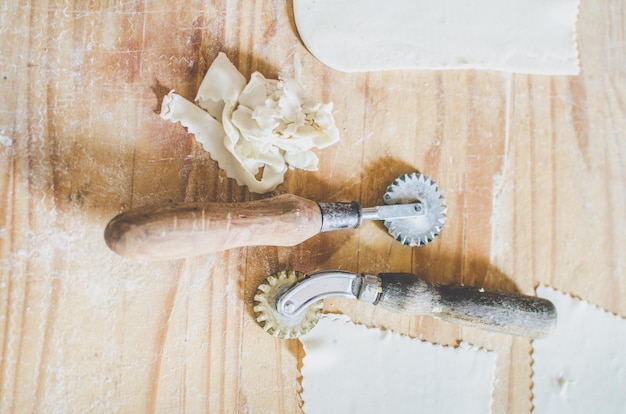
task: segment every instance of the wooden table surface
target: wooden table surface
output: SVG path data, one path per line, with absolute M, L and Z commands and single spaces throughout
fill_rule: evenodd
M 0 412 L 197 412 L 298 413 L 301 407 L 299 370 L 304 352 L 298 340 L 279 341 L 264 333 L 252 319 L 251 301 L 257 284 L 272 272 L 292 268 L 307 271 L 336 268 L 359 272 L 411 271 L 435 282 L 459 282 L 532 293 L 538 283 L 548 284 L 626 317 L 626 3 L 620 0 L 582 0 L 577 31 L 582 72 L 576 77 L 531 76 L 472 71 L 407 71 L 361 74 L 336 73 L 309 55 L 296 34 L 290 1 L 26 1 L 5 1 L 0 8 L 0 264 Z M 123 259 L 110 252 L 103 241 L 103 228 L 112 216 L 130 207 L 171 201 L 241 201 L 260 198 L 230 180 L 181 126 L 161 120 L 157 114 L 163 95 L 172 88 L 192 99 L 204 73 L 219 51 L 224 51 L 246 77 L 256 70 L 273 79 L 280 73 L 298 80 L 314 100 L 333 101 L 342 141 L 320 152 L 319 172 L 290 171 L 275 193 L 292 193 L 319 201 L 356 201 L 375 206 L 393 178 L 416 169 L 437 180 L 450 207 L 444 232 L 429 246 L 411 249 L 394 241 L 379 223 L 365 223 L 361 229 L 320 235 L 294 248 L 243 248 L 193 259 L 156 263 Z M 452 346 L 462 339 L 498 352 L 493 413 L 523 413 L 531 410 L 532 341 L 456 327 L 427 317 L 400 317 L 366 304 L 337 300 L 325 303 L 326 310 L 344 312 L 357 321 Z

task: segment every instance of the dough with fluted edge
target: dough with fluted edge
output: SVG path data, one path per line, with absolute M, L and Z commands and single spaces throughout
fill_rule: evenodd
M 228 177 L 236 180 L 239 185 L 246 185 L 251 192 L 262 193 L 274 190 L 283 180 L 288 166 L 311 171 L 317 170 L 319 158 L 312 150 L 325 148 L 339 141 L 339 134 L 332 115 L 332 103 L 326 104 L 314 102 L 306 98 L 302 87 L 294 80 L 283 78 L 277 80 L 267 79 L 258 72 L 253 73 L 248 83 L 224 54 L 220 53 L 210 67 L 199 88 L 196 99 L 196 105 L 172 91 L 162 101 L 161 118 L 182 123 L 226 173 Z

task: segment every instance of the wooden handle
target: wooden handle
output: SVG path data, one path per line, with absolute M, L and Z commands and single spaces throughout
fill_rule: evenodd
M 319 233 L 322 221 L 320 209 L 317 203 L 294 195 L 286 194 L 267 199 L 241 203 L 189 203 L 142 207 L 122 213 L 111 220 L 105 230 L 105 241 L 112 250 L 120 255 L 137 259 L 156 260 L 176 259 L 206 254 L 237 247 L 262 245 L 291 246 L 298 244 Z
M 552 331 L 556 323 L 556 309 L 550 301 L 540 298 L 514 293 L 507 293 L 476 287 L 457 285 L 442 285 L 429 283 L 411 274 L 397 274 L 381 274 L 382 290 L 379 305 L 393 311 L 414 315 L 428 315 L 457 324 L 509 334 L 534 338 L 544 337 Z
M 493 331 L 534 338 L 541 338 L 546 336 L 554 329 L 556 322 L 556 310 L 553 304 L 546 299 L 518 294 L 501 292 L 474 287 L 456 285 L 442 286 L 438 286 L 441 308 L 438 312 L 434 312 L 433 316 L 447 321 L 460 323 L 464 325 Z

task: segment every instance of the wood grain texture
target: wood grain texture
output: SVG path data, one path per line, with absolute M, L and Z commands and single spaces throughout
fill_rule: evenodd
M 283 268 L 305 271 L 334 268 L 358 272 L 412 271 L 432 282 L 473 284 L 530 294 L 538 283 L 545 283 L 626 317 L 626 200 L 626 5 L 622 0 L 581 1 L 578 35 L 582 72 L 578 77 L 546 77 L 470 71 L 413 71 L 345 75 L 324 67 L 307 52 L 296 35 L 290 1 L 241 1 L 157 0 L 149 2 L 28 1 L 4 2 L 0 8 L 0 81 L 4 91 L 0 106 L 0 412 L 299 412 L 299 370 L 304 351 L 298 341 L 278 341 L 259 330 L 251 314 L 252 295 L 261 279 Z M 425 248 L 412 249 L 394 242 L 379 223 L 366 223 L 358 230 L 321 234 L 293 248 L 263 247 L 245 248 L 179 261 L 152 263 L 119 258 L 107 249 L 103 237 L 104 226 L 115 214 L 134 206 L 168 202 L 233 202 L 260 199 L 228 179 L 180 126 L 160 120 L 157 113 L 162 96 L 171 89 L 192 99 L 207 66 L 223 50 L 247 78 L 256 69 L 269 78 L 283 74 L 297 79 L 312 99 L 335 102 L 336 121 L 342 133 L 341 142 L 320 152 L 320 172 L 290 171 L 276 193 L 290 193 L 321 202 L 357 200 L 364 206 L 377 205 L 388 184 L 400 174 L 417 170 L 437 180 L 449 205 L 447 224 L 439 238 Z M 366 304 L 337 300 L 326 303 L 327 310 L 343 311 L 357 321 L 452 346 L 462 339 L 499 353 L 493 412 L 530 412 L 531 341 L 454 326 L 431 318 L 399 316 Z

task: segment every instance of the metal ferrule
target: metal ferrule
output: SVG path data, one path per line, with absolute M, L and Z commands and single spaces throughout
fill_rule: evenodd
M 339 202 L 335 203 L 318 203 L 322 214 L 322 223 L 321 232 L 325 232 L 351 228 L 358 228 L 361 224 L 362 220 L 360 203 L 356 202 Z
M 369 274 L 362 274 L 361 278 L 361 282 L 357 299 L 361 301 L 374 304 L 378 303 L 379 296 L 382 291 L 382 284 L 381 280 L 378 276 Z

